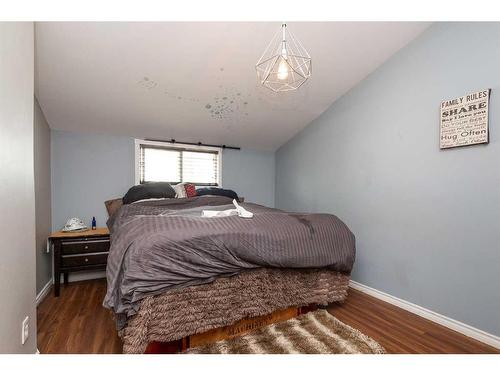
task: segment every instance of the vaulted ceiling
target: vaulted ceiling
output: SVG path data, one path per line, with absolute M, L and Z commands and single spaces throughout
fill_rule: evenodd
M 335 101 L 428 27 L 429 23 L 385 23 L 361 22 L 289 23 L 288 27 L 302 43 L 312 57 L 314 75 L 296 92 L 274 93 L 257 83 L 255 64 L 281 23 L 195 23 L 110 23 L 69 23 L 45 22 L 36 24 L 36 96 L 52 129 L 122 135 L 134 137 L 225 144 L 260 150 L 275 150 L 322 113 Z

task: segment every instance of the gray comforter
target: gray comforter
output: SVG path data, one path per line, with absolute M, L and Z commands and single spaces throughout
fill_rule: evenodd
M 112 238 L 107 269 L 108 290 L 103 304 L 124 319 L 135 314 L 139 306 L 138 302 L 146 296 L 157 294 L 176 287 L 208 283 L 220 276 L 235 274 L 245 270 L 263 267 L 296 268 L 326 268 L 350 274 L 355 256 L 355 238 L 346 225 L 334 215 L 290 213 L 250 203 L 241 204 L 244 208 L 254 213 L 254 218 L 246 219 L 237 216 L 213 218 L 200 217 L 203 209 L 222 210 L 234 208 L 229 197 L 202 196 L 191 198 L 141 202 L 123 206 L 108 222 Z

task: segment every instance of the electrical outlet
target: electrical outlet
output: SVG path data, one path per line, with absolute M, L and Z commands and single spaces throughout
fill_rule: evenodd
M 29 318 L 30 317 L 26 316 L 22 323 L 22 331 L 21 340 L 23 346 L 27 340 L 29 336 Z

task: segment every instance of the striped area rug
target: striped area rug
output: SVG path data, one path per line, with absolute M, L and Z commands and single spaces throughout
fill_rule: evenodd
M 325 310 L 320 309 L 283 322 L 273 324 L 252 332 L 246 335 L 200 347 L 191 348 L 188 353 L 197 354 L 380 354 L 385 353 L 384 348 L 374 340 L 355 329 L 339 321 Z

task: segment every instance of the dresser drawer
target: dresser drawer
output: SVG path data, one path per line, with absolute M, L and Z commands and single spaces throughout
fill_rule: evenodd
M 109 239 L 105 239 L 101 240 L 82 240 L 66 241 L 62 242 L 61 247 L 61 251 L 63 255 L 70 254 L 75 254 L 94 253 L 105 252 L 109 251 L 110 243 Z
M 107 262 L 108 253 L 96 253 L 92 254 L 79 255 L 63 256 L 62 259 L 62 267 L 81 267 L 86 266 L 105 265 Z

